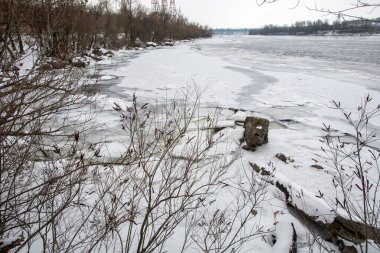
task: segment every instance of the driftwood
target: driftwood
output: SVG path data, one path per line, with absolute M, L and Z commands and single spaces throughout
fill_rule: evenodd
M 290 198 L 290 194 L 287 187 L 270 178 L 268 182 L 275 186 L 284 194 L 287 207 L 293 215 L 299 218 L 301 222 L 305 223 L 309 228 L 320 232 L 320 236 L 325 240 L 334 244 L 338 247 L 341 252 L 357 252 L 354 246 L 346 246 L 340 238 L 347 240 L 356 244 L 365 242 L 367 240 L 372 240 L 379 244 L 380 238 L 380 230 L 365 224 L 350 220 L 337 215 L 332 223 L 323 223 L 322 221 L 318 221 L 316 217 L 311 216 L 293 204 Z M 271 175 L 271 173 L 264 168 L 260 167 L 256 164 L 249 163 L 252 169 L 257 173 L 261 175 Z

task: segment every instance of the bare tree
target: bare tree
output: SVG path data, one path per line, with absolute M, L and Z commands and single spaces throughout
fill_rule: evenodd
M 355 0 L 357 1 L 352 1 L 349 6 L 343 9 L 337 9 L 339 10 L 328 8 L 324 8 L 317 5 L 317 4 L 313 7 L 307 7 L 311 10 L 317 11 L 323 13 L 327 15 L 333 15 L 344 20 L 347 19 L 352 19 L 359 20 L 376 22 L 380 22 L 380 21 L 370 17 L 368 16 L 371 14 L 378 8 L 380 7 L 380 2 L 375 0 L 376 1 L 364 0 Z M 354 13 L 359 10 L 364 12 L 366 16 L 361 16 Z
M 323 13 L 327 15 L 333 15 L 343 19 L 351 19 L 367 21 L 380 22 L 379 20 L 369 17 L 373 12 L 380 7 L 380 2 L 377 0 L 372 1 L 370 0 L 352 0 L 347 2 L 347 7 L 340 9 L 332 9 L 328 7 L 324 7 L 322 4 L 318 4 L 318 0 L 314 6 L 306 6 L 310 10 L 317 11 Z M 280 0 L 256 0 L 256 4 L 260 6 L 264 4 L 277 2 Z M 302 2 L 302 0 L 296 0 L 292 8 L 298 7 Z M 365 16 L 357 15 L 357 11 L 362 11 Z

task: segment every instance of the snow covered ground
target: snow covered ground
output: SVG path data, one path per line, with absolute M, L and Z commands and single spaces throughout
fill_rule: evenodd
M 99 102 L 104 108 L 99 121 L 109 142 L 108 147 L 109 152 L 116 155 L 123 152 L 122 140 L 119 135 L 120 119 L 112 109 L 114 101 L 123 106 L 129 103 L 134 93 L 141 102 L 162 103 L 175 97 L 183 88 L 195 86 L 202 91 L 201 104 L 205 113 L 211 108 L 221 107 L 220 125 L 230 126 L 222 131 L 229 138 L 224 145 L 230 150 L 241 152 L 241 158 L 232 165 L 230 177 L 231 183 L 250 169 L 248 163 L 253 162 L 265 167 L 270 161 L 276 169 L 275 175 L 286 184 L 291 184 L 295 195 L 302 191 L 305 197 L 299 202 L 310 215 L 319 215 L 322 220 L 331 221 L 329 206 L 315 196 L 321 191 L 333 199 L 334 188 L 331 182 L 330 167 L 321 149 L 324 133 L 321 129 L 324 123 L 336 130 L 336 134 L 343 136 L 350 131 L 341 114 L 331 108 L 331 100 L 340 101 L 345 108 L 354 112 L 361 101 L 368 93 L 373 99 L 375 107 L 380 103 L 380 47 L 380 36 L 363 38 L 265 37 L 221 37 L 189 43 L 184 43 L 168 48 L 160 48 L 137 51 L 122 51 L 106 61 L 100 62 L 97 66 L 102 76 L 100 80 L 101 98 Z M 276 198 L 278 192 L 272 188 L 259 212 L 259 222 L 266 228 L 276 230 L 279 235 L 278 242 L 273 248 L 260 237 L 251 243 L 246 249 L 252 249 L 256 252 L 284 252 L 278 248 L 290 246 L 291 223 L 294 223 L 298 236 L 298 244 L 299 252 L 308 252 L 309 247 L 307 231 L 299 221 L 289 213 L 283 201 Z M 247 115 L 257 115 L 270 119 L 269 143 L 252 152 L 240 149 L 239 140 L 243 133 L 243 128 L 234 124 L 235 120 L 244 120 Z M 231 200 L 233 194 L 226 189 L 220 193 L 220 204 L 227 203 Z M 294 158 L 294 162 L 286 164 L 274 157 L 278 152 Z M 176 233 L 169 242 L 170 252 L 177 252 L 176 244 L 181 235 Z M 371 121 L 370 130 L 380 132 L 380 118 Z M 315 164 L 322 165 L 325 169 L 319 170 L 310 166 Z M 380 142 L 374 142 L 372 146 L 380 148 Z

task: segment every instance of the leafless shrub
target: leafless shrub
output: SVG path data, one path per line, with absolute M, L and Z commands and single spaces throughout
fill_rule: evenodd
M 118 161 L 101 160 L 102 150 L 94 145 L 84 146 L 86 131 L 75 131 L 65 136 L 76 126 L 63 121 L 61 126 L 55 124 L 66 110 L 78 109 L 87 100 L 79 94 L 71 82 L 74 78 L 72 71 L 70 77 L 54 72 L 15 78 L 1 87 L 6 93 L 2 94 L 1 149 L 1 201 L 0 205 L 1 237 L 5 245 L 6 239 L 18 238 L 15 243 L 6 245 L 16 252 L 26 249 L 33 251 L 42 249 L 46 252 L 91 252 L 99 250 L 130 252 L 163 252 L 173 235 L 178 232 L 185 234 L 178 248 L 184 251 L 194 242 L 199 242 L 194 235 L 203 233 L 194 223 L 198 214 L 207 212 L 206 204 L 216 196 L 216 192 L 225 186 L 224 180 L 229 167 L 236 157 L 220 151 L 216 146 L 224 137 L 222 133 L 215 133 L 211 130 L 216 123 L 212 114 L 200 119 L 199 96 L 192 92 L 185 93 L 182 100 L 177 99 L 170 103 L 161 105 L 139 104 L 134 96 L 130 106 L 124 109 L 116 103 L 114 108 L 121 116 L 123 130 L 127 137 L 127 151 Z M 239 249 L 244 243 L 263 232 L 261 227 L 250 227 L 256 214 L 254 209 L 265 197 L 265 187 L 249 179 L 245 189 L 236 184 L 237 200 L 223 211 L 227 230 L 220 235 L 227 240 L 220 244 L 215 244 L 209 234 L 205 247 L 220 252 Z M 215 228 L 215 221 L 206 219 L 210 228 Z M 231 216 L 232 208 L 237 212 Z M 230 218 L 232 223 L 226 223 Z
M 138 105 L 136 97 L 133 98 L 132 105 L 125 110 L 116 104 L 114 109 L 121 112 L 123 122 L 122 126 L 130 140 L 122 166 L 110 167 L 95 170 L 94 174 L 99 179 L 94 186 L 95 195 L 97 199 L 91 209 L 97 211 L 89 213 L 80 226 L 90 228 L 93 224 L 97 226 L 97 232 L 95 236 L 79 240 L 79 233 L 75 234 L 71 241 L 71 245 L 84 247 L 81 250 L 90 252 L 95 249 L 110 248 L 115 247 L 124 252 L 163 252 L 170 237 L 180 229 L 179 224 L 186 224 L 184 242 L 177 242 L 184 252 L 190 242 L 189 236 L 194 227 L 190 217 L 204 209 L 204 205 L 217 189 L 221 188 L 221 182 L 228 169 L 229 160 L 223 159 L 213 149 L 223 135 L 218 134 L 214 135 L 211 131 L 203 131 L 204 125 L 193 121 L 198 112 L 199 97 L 187 93 L 182 101 L 176 101 L 156 107 L 147 104 Z M 214 123 L 211 117 L 207 117 L 204 123 L 208 129 L 212 127 Z
M 266 199 L 268 180 L 258 180 L 253 171 L 249 172 L 245 172 L 244 176 L 239 181 L 232 184 L 225 184 L 222 186 L 234 190 L 234 195 L 230 204 L 227 200 L 227 206 L 220 208 L 214 207 L 211 203 L 207 208 L 206 213 L 202 213 L 196 222 L 195 227 L 192 232 L 191 238 L 201 250 L 203 252 L 235 252 L 246 251 L 250 249 L 249 242 L 254 239 L 268 233 L 268 230 L 261 226 L 257 218 L 259 214 L 262 202 Z
M 374 146 L 378 143 L 378 130 L 371 122 L 380 116 L 380 105 L 373 105 L 372 98 L 368 95 L 357 108 L 357 112 L 347 112 L 339 102 L 333 102 L 334 108 L 340 111 L 344 116 L 351 130 L 346 136 L 342 136 L 334 137 L 334 131 L 326 124 L 324 130 L 327 134 L 325 140 L 327 146 L 323 150 L 328 158 L 328 163 L 332 169 L 332 182 L 336 190 L 335 198 L 331 200 L 331 205 L 338 215 L 344 213 L 352 223 L 349 224 L 353 230 L 362 235 L 364 243 L 360 245 L 361 252 L 368 252 L 370 244 L 378 250 L 380 246 L 380 220 L 379 190 L 380 184 L 379 149 Z
M 37 239 L 42 243 L 44 248 L 50 245 L 53 252 L 57 249 L 60 238 L 60 234 L 57 228 L 58 220 L 74 205 L 83 188 L 83 184 L 87 177 L 87 170 L 85 164 L 85 154 L 80 152 L 83 148 L 81 144 L 83 131 L 87 125 L 88 119 L 78 120 L 82 115 L 73 116 L 73 112 L 79 111 L 92 102 L 93 98 L 85 96 L 80 92 L 83 81 L 83 71 L 76 69 L 71 69 L 55 71 L 35 71 L 38 61 L 32 68 L 24 73 L 10 73 L 0 78 L 0 205 L 0 233 L 2 242 L 7 238 L 24 238 L 4 252 L 14 249 L 18 252 L 21 248 L 30 248 Z

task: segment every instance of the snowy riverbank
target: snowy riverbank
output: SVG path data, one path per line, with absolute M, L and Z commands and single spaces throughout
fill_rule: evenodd
M 331 164 L 326 163 L 326 157 L 321 150 L 322 140 L 325 133 L 322 129 L 324 123 L 331 126 L 337 136 L 341 136 L 349 141 L 351 132 L 340 113 L 330 108 L 332 100 L 340 101 L 347 110 L 356 110 L 363 97 L 370 93 L 376 107 L 380 99 L 379 74 L 374 71 L 379 65 L 379 51 L 375 48 L 348 56 L 344 48 L 330 48 L 332 38 L 274 38 L 267 42 L 266 38 L 224 37 L 177 45 L 171 48 L 164 48 L 134 52 L 125 51 L 117 53 L 115 57 L 99 64 L 100 74 L 104 75 L 101 81 L 101 103 L 105 106 L 99 123 L 104 123 L 103 128 L 111 138 L 108 149 L 111 154 L 124 151 L 117 133 L 119 128 L 119 117 L 111 110 L 114 102 L 123 105 L 127 104 L 134 93 L 141 102 L 162 103 L 175 97 L 183 88 L 195 86 L 202 91 L 201 102 L 203 116 L 216 107 L 222 108 L 219 121 L 221 126 L 228 126 L 221 131 L 226 137 L 221 149 L 241 154 L 240 159 L 231 166 L 229 176 L 232 184 L 236 184 L 240 176 L 250 170 L 248 162 L 266 166 L 271 162 L 276 169 L 275 175 L 285 184 L 291 184 L 294 196 L 303 193 L 305 197 L 298 203 L 311 215 L 319 216 L 320 220 L 331 221 L 329 206 L 315 196 L 321 192 L 327 196 L 328 201 L 334 201 L 332 192 L 336 191 L 331 181 Z M 278 199 L 278 191 L 274 187 L 268 194 L 264 203 L 259 212 L 259 224 L 268 229 L 274 229 L 285 238 L 292 233 L 290 223 L 294 223 L 298 236 L 298 248 L 307 252 L 309 240 L 307 230 L 287 209 L 284 202 Z M 235 125 L 235 121 L 243 120 L 250 115 L 256 115 L 267 118 L 271 121 L 268 144 L 257 149 L 254 153 L 242 150 L 239 141 L 244 131 L 242 127 Z M 277 247 L 288 247 L 289 240 L 273 247 L 258 238 L 247 247 L 259 252 L 280 252 Z M 218 205 L 228 204 L 233 198 L 229 189 L 219 192 Z M 284 163 L 274 157 L 280 152 L 294 159 L 293 163 Z M 181 239 L 181 234 L 174 234 L 169 242 L 170 248 L 176 251 L 176 240 Z M 369 131 L 380 131 L 380 121 L 378 117 L 369 126 Z M 340 42 L 342 47 L 355 45 L 355 38 Z M 324 47 L 320 51 L 331 49 L 331 55 L 314 50 L 319 47 Z M 369 46 L 378 42 L 379 38 L 371 39 Z M 313 165 L 322 165 L 324 170 L 316 169 Z M 277 47 L 282 39 L 286 47 Z M 374 142 L 372 146 L 379 148 L 380 142 Z M 304 45 L 306 49 L 300 50 L 299 45 Z M 337 55 L 336 60 L 332 55 Z

